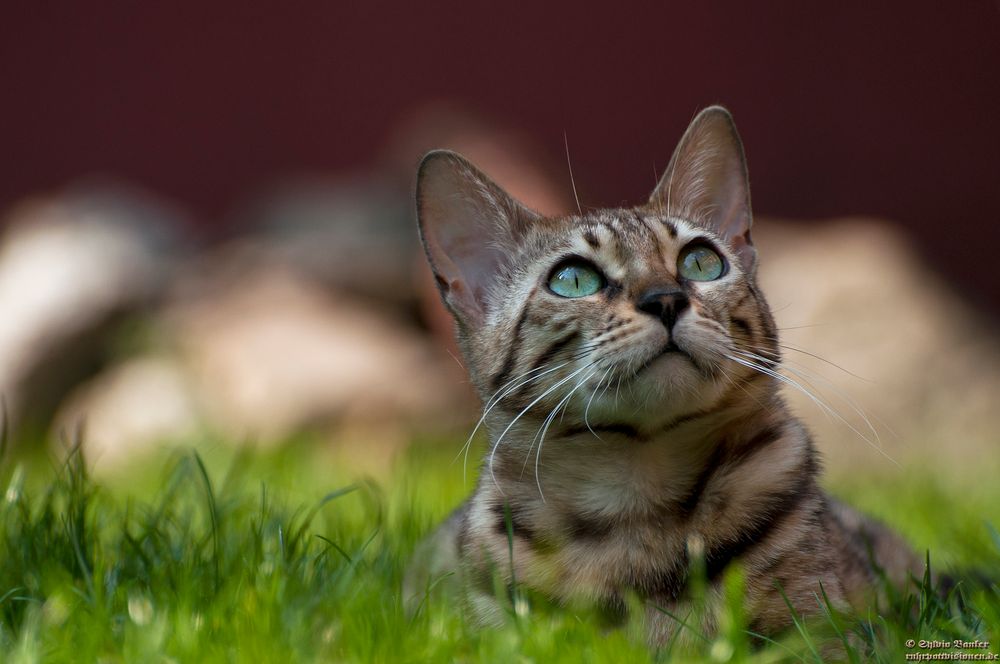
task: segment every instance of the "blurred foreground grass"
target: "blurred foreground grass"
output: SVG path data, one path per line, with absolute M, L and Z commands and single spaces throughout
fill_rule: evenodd
M 163 453 L 101 483 L 89 478 L 78 454 L 57 462 L 47 455 L 0 460 L 0 659 L 6 662 L 413 661 L 557 662 L 656 661 L 818 661 L 824 640 L 846 632 L 847 656 L 854 661 L 903 662 L 906 639 L 988 640 L 994 653 L 1000 645 L 1000 593 L 995 589 L 963 589 L 942 602 L 927 588 L 895 598 L 892 604 L 853 621 L 830 617 L 794 630 L 775 642 L 754 645 L 739 609 L 739 572 L 727 575 L 728 608 L 718 637 L 693 639 L 693 647 L 651 652 L 643 643 L 638 622 L 608 632 L 596 615 L 536 606 L 512 616 L 507 628 L 484 630 L 471 628 L 455 598 L 432 592 L 413 618 L 404 612 L 399 591 L 406 562 L 417 543 L 469 490 L 462 480 L 461 461 L 451 463 L 461 442 L 421 440 L 401 452 L 378 480 L 362 476 L 350 456 L 307 441 L 294 441 L 279 452 L 234 452 L 218 442 L 202 441 L 195 452 Z M 834 491 L 899 527 L 919 549 L 931 549 L 932 561 L 1000 573 L 1000 540 L 989 524 L 1000 524 L 1000 482 L 982 481 L 971 487 L 942 482 L 930 468 L 886 481 L 863 471 L 835 480 Z

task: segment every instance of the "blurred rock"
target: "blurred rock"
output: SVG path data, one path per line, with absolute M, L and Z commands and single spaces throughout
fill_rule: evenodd
M 56 198 L 26 202 L 9 214 L 0 246 L 0 393 L 5 397 L 13 420 L 45 422 L 68 389 L 100 366 L 104 359 L 108 331 L 119 316 L 148 302 L 164 287 L 173 222 L 164 221 L 170 215 L 150 198 L 128 189 L 81 189 Z
M 1000 340 L 994 327 L 923 263 L 897 228 L 880 220 L 853 218 L 820 223 L 791 223 L 763 218 L 755 222 L 754 235 L 761 261 L 761 284 L 777 319 L 789 376 L 814 392 L 840 415 L 829 415 L 794 388 L 786 390 L 796 411 L 806 420 L 833 470 L 848 471 L 859 464 L 892 467 L 876 446 L 897 462 L 933 460 L 939 469 L 966 470 L 986 462 L 996 465 L 1000 448 Z M 879 435 L 878 441 L 858 411 L 866 414 Z
M 154 318 L 157 343 L 151 354 L 123 360 L 80 387 L 62 407 L 56 421 L 56 430 L 74 431 L 81 422 L 85 426 L 84 449 L 101 471 L 119 467 L 119 462 L 163 444 L 181 442 L 194 434 L 215 433 L 234 444 L 273 445 L 304 431 L 326 434 L 352 450 L 352 455 L 371 454 L 374 466 L 383 465 L 416 432 L 452 431 L 468 422 L 475 408 L 462 368 L 410 321 L 372 303 L 330 290 L 269 253 L 258 251 L 255 243 L 236 242 L 189 261 L 178 272 L 167 303 Z
M 379 310 L 342 294 L 332 293 L 283 265 L 264 262 L 239 275 L 221 266 L 210 276 L 195 270 L 178 288 L 181 295 L 165 315 L 167 330 L 191 375 L 210 421 L 231 436 L 278 440 L 301 430 L 338 422 L 407 423 L 408 427 L 422 422 L 439 428 L 461 416 L 464 396 L 457 366 L 414 327 L 385 309 Z
M 188 373 L 175 358 L 150 356 L 131 359 L 112 367 L 78 389 L 68 398 L 55 422 L 55 429 L 61 432 L 84 431 L 83 441 L 89 462 L 104 468 L 117 467 L 137 454 L 145 452 L 159 444 L 184 440 L 202 431 L 206 423 L 199 413 Z

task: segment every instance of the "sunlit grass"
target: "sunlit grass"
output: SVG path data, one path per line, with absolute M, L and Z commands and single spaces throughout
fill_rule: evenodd
M 639 616 L 620 629 L 609 629 L 597 614 L 548 606 L 536 600 L 511 613 L 505 628 L 475 630 L 458 600 L 442 591 L 430 594 L 415 615 L 405 613 L 400 590 L 406 563 L 416 545 L 466 494 L 455 441 L 418 441 L 375 479 L 361 475 L 348 458 L 301 440 L 278 452 L 232 452 L 225 446 L 205 440 L 198 449 L 145 461 L 104 483 L 91 480 L 78 454 L 58 463 L 47 457 L 0 461 L 0 660 L 13 662 L 376 661 L 596 662 L 613 661 L 813 661 L 830 657 L 860 661 L 903 662 L 906 639 L 986 640 L 1000 646 L 1000 596 L 995 589 L 965 589 L 943 601 L 926 582 L 861 618 L 834 615 L 820 596 L 821 618 L 797 621 L 794 629 L 772 640 L 748 634 L 740 600 L 744 582 L 735 568 L 724 578 L 718 634 L 698 633 L 697 600 L 678 639 L 657 652 L 645 645 Z M 1000 487 L 983 489 L 975 501 L 933 480 L 930 472 L 901 486 L 845 481 L 835 489 L 901 528 L 916 544 L 931 546 L 933 558 L 1000 573 L 1000 543 L 993 540 L 988 523 L 999 521 Z

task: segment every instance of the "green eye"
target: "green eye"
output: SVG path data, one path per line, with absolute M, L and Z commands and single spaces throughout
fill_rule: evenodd
M 551 291 L 557 295 L 568 298 L 577 298 L 591 295 L 599 291 L 604 285 L 604 280 L 601 274 L 593 267 L 581 261 L 572 261 L 561 264 L 554 270 L 548 284 Z
M 691 247 L 687 247 L 681 253 L 678 260 L 678 271 L 681 277 L 694 281 L 710 281 L 720 278 L 724 271 L 724 264 L 722 258 L 714 251 L 705 245 L 698 245 Z

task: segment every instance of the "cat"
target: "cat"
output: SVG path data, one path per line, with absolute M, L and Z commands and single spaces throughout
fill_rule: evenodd
M 644 599 L 650 641 L 663 644 L 678 627 L 669 614 L 683 601 L 691 561 L 703 559 L 707 584 L 715 588 L 728 564 L 738 561 L 745 571 L 749 630 L 771 635 L 793 624 L 789 604 L 800 614 L 817 614 L 820 585 L 834 608 L 864 605 L 880 572 L 896 585 L 923 573 L 922 562 L 896 533 L 825 494 L 818 486 L 819 460 L 807 430 L 788 410 L 780 395 L 778 330 L 755 278 L 758 258 L 751 236 L 752 218 L 747 170 L 742 144 L 729 111 L 716 105 L 700 112 L 690 124 L 647 204 L 632 208 L 592 210 L 548 219 L 524 207 L 457 153 L 435 150 L 424 157 L 418 172 L 416 200 L 419 231 L 442 298 L 454 318 L 470 378 L 482 399 L 489 443 L 475 492 L 426 543 L 421 555 L 436 572 L 458 569 L 477 618 L 486 624 L 500 620 L 502 602 L 493 585 L 517 583 L 561 603 L 585 602 L 622 611 L 629 595 Z M 408 581 L 410 593 L 419 591 L 419 582 Z

